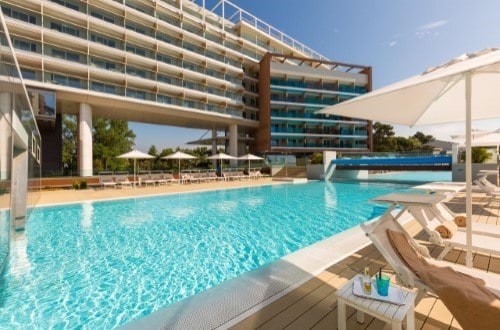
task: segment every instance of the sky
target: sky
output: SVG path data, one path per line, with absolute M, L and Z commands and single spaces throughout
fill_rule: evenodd
M 373 66 L 373 90 L 421 73 L 426 69 L 446 62 L 462 54 L 474 52 L 487 48 L 500 46 L 500 1 L 496 0 L 471 1 L 467 0 L 354 0 L 348 1 L 324 0 L 232 0 L 233 3 L 300 42 L 313 49 L 333 61 Z M 184 143 L 200 138 L 206 131 L 155 125 L 131 123 L 130 126 L 136 134 L 136 148 L 147 151 L 152 144 L 159 150 L 169 147 L 187 147 Z M 442 124 L 431 126 L 420 126 L 412 129 L 400 126 L 395 126 L 396 135 L 407 137 L 420 130 L 441 140 L 450 140 L 450 135 L 459 134 L 464 131 L 464 124 Z M 500 120 L 475 121 L 472 128 L 485 129 L 500 129 Z M 216 1 L 206 0 L 206 8 L 211 9 Z

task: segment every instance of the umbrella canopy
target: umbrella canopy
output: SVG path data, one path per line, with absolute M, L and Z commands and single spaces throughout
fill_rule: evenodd
M 222 152 L 221 152 L 214 155 L 207 157 L 207 159 L 214 160 L 220 160 L 220 169 L 222 172 L 222 160 L 225 160 L 238 159 L 230 155 L 226 154 Z
M 472 215 L 472 196 L 471 192 L 472 182 L 471 159 L 471 120 L 495 118 L 500 117 L 500 95 L 497 90 L 500 85 L 500 50 L 494 49 L 487 49 L 480 52 L 461 56 L 445 64 L 429 69 L 422 74 L 388 86 L 337 105 L 325 108 L 316 113 L 338 115 L 411 126 L 466 121 L 466 190 L 467 232 L 467 254 L 466 261 L 468 267 L 472 266 L 472 257 L 471 246 L 472 236 L 470 223 Z
M 489 131 L 480 135 L 472 136 L 471 139 L 471 146 L 482 147 L 496 147 L 500 146 L 500 129 L 493 131 Z M 465 136 L 459 136 L 455 138 L 454 137 L 453 141 L 461 145 L 465 145 Z
M 178 159 L 179 177 L 179 183 L 181 182 L 180 178 L 181 166 L 181 159 L 197 159 L 197 157 L 191 155 L 180 151 L 176 151 L 175 153 L 162 157 L 162 159 Z
M 222 152 L 221 152 L 214 155 L 207 157 L 207 159 L 214 160 L 227 160 L 236 159 L 236 158 L 230 155 L 226 154 Z
M 136 185 L 136 163 L 137 159 L 151 159 L 156 158 L 156 157 L 140 151 L 135 149 L 131 151 L 118 156 L 115 158 L 132 159 L 134 160 L 134 188 Z
M 248 174 L 250 174 L 250 164 L 251 160 L 263 160 L 264 158 L 254 155 L 250 153 L 247 154 L 242 156 L 241 156 L 236 159 L 241 160 L 248 160 Z

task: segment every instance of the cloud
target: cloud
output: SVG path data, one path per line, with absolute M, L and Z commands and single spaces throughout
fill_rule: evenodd
M 397 41 L 391 41 L 389 44 L 390 47 L 392 47 L 396 45 L 397 43 Z
M 443 26 L 447 24 L 448 22 L 448 20 L 438 20 L 440 21 L 436 21 L 425 24 L 418 27 L 418 30 L 422 31 L 426 31 L 438 28 Z
M 420 39 L 430 35 L 437 36 L 439 36 L 439 32 L 435 30 L 441 27 L 442 27 L 448 23 L 448 20 L 439 20 L 437 21 L 431 22 L 420 26 L 417 28 L 417 32 L 415 32 L 415 36 Z

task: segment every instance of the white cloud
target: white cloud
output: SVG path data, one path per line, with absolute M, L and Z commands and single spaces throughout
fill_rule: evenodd
M 397 41 L 393 41 L 389 43 L 389 46 L 392 47 L 396 45 L 397 43 Z
M 426 31 L 435 29 L 443 26 L 447 24 L 448 22 L 448 20 L 438 20 L 440 21 L 436 21 L 425 24 L 418 27 L 418 30 L 422 31 Z

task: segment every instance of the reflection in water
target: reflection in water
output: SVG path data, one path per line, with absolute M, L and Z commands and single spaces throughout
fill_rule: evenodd
M 92 225 L 92 220 L 94 208 L 91 202 L 83 202 L 82 205 L 83 212 L 82 216 L 81 225 L 84 229 L 89 229 Z
M 27 241 L 26 232 L 17 233 L 17 232 L 12 235 L 11 253 L 10 264 L 10 273 L 14 275 L 12 276 L 19 277 L 23 276 L 30 272 L 31 266 L 27 253 Z
M 334 186 L 331 181 L 325 181 L 325 192 L 324 196 L 325 206 L 328 208 L 335 208 L 337 204 L 337 197 L 336 190 Z
M 10 230 L 9 225 L 10 221 L 9 220 L 10 213 L 6 210 L 0 210 L 0 264 L 3 264 L 4 259 L 7 258 L 9 250 L 9 234 Z

